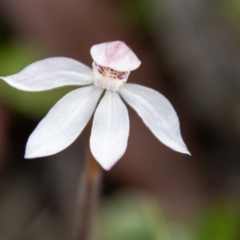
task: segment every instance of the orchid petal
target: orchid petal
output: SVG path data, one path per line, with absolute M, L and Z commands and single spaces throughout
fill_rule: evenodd
M 126 150 L 129 133 L 129 120 L 127 108 L 121 99 L 118 93 L 107 90 L 103 98 L 100 102 L 97 108 L 94 116 L 92 130 L 90 140 L 90 146 L 92 153 L 95 158 L 105 170 L 110 170 L 111 167 L 119 160 Z
M 92 70 L 88 67 L 81 63 L 75 60 L 69 58 L 61 57 L 52 57 L 54 58 L 49 58 L 35 62 L 29 65 L 21 71 L 19 73 L 5 77 L 0 77 L 10 85 L 21 90 L 28 91 L 41 91 L 48 90 L 59 87 L 70 85 L 87 85 L 93 83 L 93 77 Z
M 101 94 L 103 90 L 92 85 L 91 86 L 83 87 L 70 92 L 58 101 L 52 108 L 48 113 L 44 119 L 40 122 L 34 131 L 30 136 L 27 144 L 25 158 L 33 158 L 42 157 L 54 154 L 59 152 L 68 147 L 79 135 L 91 117 L 92 113 L 93 113 Z
M 162 143 L 176 151 L 183 153 L 190 154 L 185 144 L 182 139 L 180 131 L 179 121 L 177 115 L 170 102 L 162 95 L 156 91 L 152 89 L 135 84 L 126 84 L 119 90 L 120 94 L 127 103 L 136 111 L 143 121 L 152 132 Z
M 119 71 L 130 71 L 134 70 L 139 67 L 141 63 L 140 61 L 130 48 L 123 42 L 119 41 L 112 41 L 114 42 L 100 43 L 102 44 L 93 45 L 90 51 L 92 57 L 95 62 L 100 65 L 106 67 Z

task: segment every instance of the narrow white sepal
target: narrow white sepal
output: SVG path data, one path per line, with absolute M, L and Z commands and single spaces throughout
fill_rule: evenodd
M 142 86 L 135 84 L 131 84 L 127 83 L 118 91 L 123 98 L 138 114 L 146 125 L 159 140 L 167 146 L 176 151 L 183 153 L 190 154 L 181 136 L 179 122 L 177 115 L 174 109 L 169 101 L 162 95 L 158 92 L 152 89 Z
M 91 117 L 94 111 L 101 94 L 103 90 L 92 85 L 91 86 L 83 87 L 70 92 L 58 101 L 52 108 L 45 117 L 38 125 L 34 131 L 30 136 L 27 143 L 26 149 L 25 158 L 33 158 L 42 157 L 54 154 L 60 152 L 66 148 L 77 138 L 84 128 Z
M 105 95 L 99 104 L 94 115 L 92 130 L 90 140 L 90 146 L 92 154 L 99 163 L 105 170 L 109 170 L 122 156 L 126 150 L 129 133 L 129 120 L 127 108 L 121 99 L 118 93 L 110 91 L 106 91 Z
M 91 68 L 75 60 L 69 58 L 61 57 L 53 57 L 42 60 L 33 63 L 24 68 L 23 70 L 16 74 L 4 77 L 0 77 L 2 79 L 7 83 L 12 86 L 18 89 L 26 91 L 41 91 L 48 90 L 59 87 L 71 85 L 87 85 L 93 83 L 93 76 Z

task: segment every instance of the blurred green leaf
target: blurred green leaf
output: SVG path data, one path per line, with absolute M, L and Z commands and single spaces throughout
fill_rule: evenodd
M 116 195 L 105 201 L 101 210 L 101 228 L 100 226 L 101 231 L 100 240 L 131 240 L 135 239 L 140 240 L 158 240 L 160 239 L 169 240 L 168 232 L 162 215 L 159 207 L 156 201 L 145 196 L 138 194 L 135 195 L 131 194 L 122 193 Z
M 183 221 L 174 222 L 165 220 L 158 202 L 143 194 L 136 194 L 125 192 L 123 193 L 119 193 L 105 200 L 102 205 L 100 217 L 100 240 L 131 240 L 135 239 L 140 240 L 218 240 L 240 240 L 240 221 L 239 208 L 230 203 L 219 203 L 219 200 L 211 204 L 208 204 L 190 224 Z
M 151 9 L 149 6 L 149 2 L 145 0 L 122 0 L 121 3 L 123 8 L 124 14 L 125 12 L 124 17 L 126 17 L 131 23 L 131 24 L 138 28 L 141 28 L 143 31 L 143 27 L 145 31 L 148 26 L 149 26 L 149 22 L 151 14 Z
M 220 0 L 220 4 L 224 13 L 227 17 L 227 18 L 231 20 L 234 24 L 235 25 L 239 27 L 240 25 L 240 1 L 238 0 L 227 0 L 229 1 Z
M 193 239 L 202 240 L 210 239 L 213 240 L 236 240 L 240 239 L 240 234 L 239 230 L 240 222 L 240 217 L 239 213 L 235 207 L 230 204 L 219 203 L 215 203 L 210 206 L 206 211 L 202 213 L 202 216 L 198 223 L 194 234 L 195 238 Z

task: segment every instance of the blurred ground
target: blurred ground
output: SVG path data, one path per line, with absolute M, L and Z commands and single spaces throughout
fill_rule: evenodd
M 183 137 L 193 157 L 186 156 L 168 149 L 156 140 L 133 111 L 129 108 L 131 128 L 127 152 L 110 172 L 104 173 L 103 190 L 103 200 L 108 199 L 101 209 L 106 222 L 102 239 L 196 239 L 237 240 L 240 236 L 238 225 L 240 221 L 239 213 L 240 185 L 240 38 L 240 7 L 238 1 L 231 0 L 227 3 L 223 1 L 187 0 L 147 0 L 66 1 L 29 0 L 15 1 L 0 0 L 0 76 L 16 72 L 34 60 L 50 56 L 64 56 L 76 59 L 90 66 L 92 61 L 89 52 L 90 47 L 97 43 L 119 39 L 126 42 L 143 62 L 139 69 L 131 73 L 129 81 L 155 88 L 169 99 L 179 115 Z M 66 90 L 35 95 L 20 93 L 1 82 L 0 91 L 0 240 L 37 239 L 70 239 L 75 216 L 78 186 L 89 136 L 90 124 L 74 145 L 57 155 L 39 160 L 27 161 L 23 159 L 24 149 L 27 138 L 46 111 Z M 121 195 L 118 191 L 126 188 L 131 190 Z M 110 228 L 115 218 L 122 219 Z M 164 235 L 167 228 L 172 233 Z M 144 232 L 143 225 L 150 227 Z M 130 235 L 120 235 L 124 232 Z M 126 213 L 132 212 L 131 216 Z

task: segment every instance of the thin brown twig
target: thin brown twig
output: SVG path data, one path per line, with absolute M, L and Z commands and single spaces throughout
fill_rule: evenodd
M 85 168 L 80 180 L 79 197 L 78 201 L 79 207 L 77 211 L 78 216 L 77 217 L 77 223 L 75 233 L 74 240 L 92 240 L 94 231 L 93 230 L 94 222 L 96 218 L 95 218 L 98 202 L 100 185 L 101 175 L 101 169 L 99 165 L 94 158 L 89 149 L 86 156 Z

